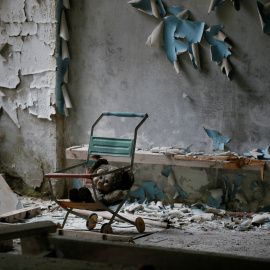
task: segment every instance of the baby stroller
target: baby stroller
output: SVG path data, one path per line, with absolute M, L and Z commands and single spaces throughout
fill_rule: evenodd
M 63 228 L 70 213 L 80 217 L 86 219 L 86 227 L 90 230 L 94 229 L 97 222 L 98 216 L 95 212 L 88 217 L 72 209 L 80 209 L 96 211 L 101 210 L 105 210 L 111 213 L 112 216 L 109 222 L 102 225 L 101 230 L 102 233 L 113 233 L 111 225 L 116 217 L 135 226 L 139 232 L 144 232 L 145 226 L 143 219 L 139 217 L 134 222 L 122 216 L 118 213 L 123 205 L 128 199 L 130 196 L 130 190 L 127 190 L 127 193 L 115 210 L 113 210 L 100 201 L 97 197 L 96 185 L 93 180 L 94 177 L 98 177 L 126 170 L 133 170 L 134 159 L 136 143 L 138 129 L 148 117 L 148 115 L 144 113 L 139 113 L 139 114 L 127 112 L 103 112 L 92 126 L 87 157 L 86 161 L 70 167 L 57 171 L 53 173 L 45 174 L 43 178 L 48 178 L 51 192 L 53 200 L 60 206 L 67 211 L 63 223 L 60 227 Z M 77 178 L 84 179 L 84 183 L 90 182 L 92 186 L 95 202 L 93 203 L 75 202 L 64 200 L 59 200 L 55 197 L 51 180 L 51 178 Z M 93 136 L 95 126 L 104 116 L 127 117 L 138 117 L 143 119 L 135 126 L 134 134 L 134 138 L 132 139 L 113 138 L 105 137 L 97 137 Z M 80 167 L 88 168 L 90 156 L 117 156 L 130 158 L 130 164 L 121 168 L 118 168 L 112 171 L 106 172 L 102 172 L 101 174 L 95 173 L 74 174 L 65 173 L 69 170 Z

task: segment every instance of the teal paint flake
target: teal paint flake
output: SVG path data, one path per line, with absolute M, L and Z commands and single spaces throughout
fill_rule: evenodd
M 145 182 L 142 184 L 142 188 L 144 189 L 147 199 L 148 198 L 152 200 L 160 200 L 164 198 L 166 196 L 163 191 L 158 189 L 155 182 Z
M 193 55 L 192 44 L 200 42 L 202 37 L 205 23 L 196 21 L 183 20 L 180 18 L 173 16 L 171 16 L 163 19 L 164 25 L 164 30 L 163 34 L 164 40 L 164 49 L 168 59 L 173 64 L 177 59 L 177 55 L 184 52 L 188 50 L 191 55 Z M 194 61 L 192 61 L 195 68 L 198 68 Z M 184 42 L 178 40 L 183 38 Z
M 220 61 L 221 63 L 223 58 L 227 58 L 232 53 L 229 51 L 229 47 L 226 43 L 215 39 L 214 36 L 218 34 L 218 32 L 224 27 L 221 25 L 215 25 L 211 27 L 209 31 L 205 31 L 204 36 L 205 39 L 211 46 L 212 61 L 215 61 L 217 65 Z
M 139 203 L 143 203 L 145 201 L 146 197 L 144 189 L 142 187 L 138 187 L 137 189 L 133 191 L 131 190 L 130 192 L 130 196 L 136 198 Z
M 169 7 L 167 10 L 175 16 L 176 16 L 180 13 L 186 9 L 179 7 Z M 190 11 L 189 13 L 189 10 L 187 10 L 187 13 L 186 18 L 183 19 L 188 19 Z
M 220 135 L 219 131 L 204 128 L 205 131 L 210 138 L 212 138 L 213 142 L 213 146 L 215 150 L 216 149 L 224 150 L 224 144 L 230 141 L 230 137 L 228 137 Z
M 184 191 L 179 187 L 177 187 L 177 189 L 179 196 L 178 194 L 177 198 L 183 198 L 187 199 L 188 197 L 187 193 Z
M 130 1 L 131 6 L 137 9 L 139 9 L 150 15 L 153 15 L 152 7 L 151 5 L 151 1 L 149 0 L 141 0 L 137 2 L 134 2 Z M 166 16 L 166 12 L 162 2 L 161 0 L 156 0 L 156 4 L 159 6 L 160 10 L 160 17 L 162 18 Z
M 217 7 L 226 0 L 215 0 L 215 2 L 211 10 L 212 11 L 214 11 L 216 7 Z M 237 11 L 241 10 L 240 9 L 240 1 L 238 0 L 230 0 L 233 1 L 234 6 Z

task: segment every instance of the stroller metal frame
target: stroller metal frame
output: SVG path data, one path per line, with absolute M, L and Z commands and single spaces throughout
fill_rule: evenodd
M 116 217 L 117 217 L 135 226 L 139 232 L 143 232 L 145 228 L 144 222 L 142 218 L 137 218 L 134 222 L 118 214 L 123 204 L 126 202 L 130 195 L 130 190 L 127 190 L 127 195 L 122 200 L 115 211 L 112 210 L 97 199 L 96 189 L 93 178 L 99 176 L 113 173 L 124 170 L 132 170 L 133 168 L 134 159 L 137 136 L 137 132 L 139 128 L 148 117 L 148 115 L 144 113 L 136 114 L 138 113 L 122 112 L 103 112 L 92 126 L 91 131 L 87 160 L 83 162 L 70 167 L 47 174 L 44 175 L 44 178 L 48 178 L 51 192 L 53 200 L 60 206 L 67 211 L 62 225 L 59 225 L 63 228 L 70 213 L 80 217 L 86 220 L 86 225 L 89 230 L 93 229 L 96 225 L 97 221 L 97 215 L 93 214 L 87 217 L 77 212 L 73 211 L 73 209 L 95 210 L 105 210 L 111 213 L 112 216 L 109 222 L 104 224 L 101 228 L 101 233 L 112 233 L 111 225 Z M 58 200 L 54 194 L 51 178 L 75 178 L 90 179 L 93 190 L 95 201 L 95 203 L 80 203 L 63 200 Z M 95 127 L 102 118 L 104 116 L 129 117 L 138 117 L 143 118 L 135 128 L 134 133 L 134 139 L 127 139 L 103 137 L 94 137 L 93 135 Z M 89 160 L 91 155 L 110 156 L 115 156 L 130 157 L 130 165 L 107 172 L 99 174 L 95 173 L 96 174 L 75 174 L 63 173 L 72 169 L 83 166 L 88 166 Z

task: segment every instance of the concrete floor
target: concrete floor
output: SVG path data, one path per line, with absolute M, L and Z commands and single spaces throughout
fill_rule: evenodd
M 199 223 L 195 222 L 176 228 L 166 228 L 154 227 L 147 225 L 144 233 L 139 233 L 133 225 L 117 222 L 111 225 L 115 234 L 126 235 L 133 237 L 135 244 L 160 247 L 164 247 L 200 251 L 213 252 L 225 254 L 229 254 L 262 258 L 270 258 L 270 231 L 269 226 L 265 227 L 255 227 L 248 231 L 237 231 L 226 228 L 217 223 L 208 221 Z M 48 210 L 48 206 L 52 205 L 52 201 L 43 201 L 39 199 L 19 198 L 26 206 L 40 205 L 42 210 L 42 215 L 28 220 L 26 222 L 32 222 L 44 220 L 51 220 L 55 222 L 62 222 L 65 212 L 58 209 L 52 212 Z M 64 229 L 71 229 L 84 231 L 88 231 L 85 226 L 85 220 L 70 214 Z M 15 254 L 20 254 L 20 242 L 18 238 L 14 242 L 15 249 L 11 252 Z M 100 232 L 101 222 L 95 227 L 94 232 Z

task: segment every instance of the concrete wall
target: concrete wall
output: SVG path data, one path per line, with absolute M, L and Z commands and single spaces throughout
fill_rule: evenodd
M 72 60 L 70 64 L 70 80 L 68 88 L 74 107 L 67 121 L 67 129 L 70 145 L 88 142 L 89 127 L 102 111 L 124 111 L 147 112 L 150 117 L 141 129 L 138 144 L 143 147 L 156 146 L 180 146 L 185 147 L 192 145 L 191 149 L 197 151 L 202 149 L 210 153 L 212 149 L 211 140 L 202 129 L 202 124 L 207 124 L 219 131 L 225 136 L 231 137 L 231 142 L 226 144 L 229 150 L 242 153 L 258 147 L 265 148 L 269 143 L 270 128 L 268 119 L 269 81 L 269 37 L 262 32 L 255 0 L 242 1 L 240 11 L 236 11 L 231 1 L 226 1 L 208 15 L 209 0 L 163 1 L 168 6 L 179 6 L 191 10 L 191 19 L 206 22 L 206 28 L 218 24 L 224 25 L 223 31 L 232 42 L 232 54 L 229 58 L 233 68 L 234 76 L 233 81 L 229 81 L 216 64 L 210 60 L 210 48 L 204 39 L 199 45 L 202 71 L 194 69 L 187 53 L 180 56 L 181 72 L 177 74 L 161 48 L 146 48 L 145 43 L 148 37 L 161 20 L 132 8 L 126 1 L 90 1 L 71 1 L 71 8 L 67 14 L 70 36 L 69 46 Z M 105 129 L 113 135 L 119 127 L 112 124 Z M 130 133 L 124 127 L 120 133 L 123 137 Z M 183 99 L 183 92 L 190 96 L 192 102 Z
M 209 46 L 204 39 L 199 46 L 202 71 L 194 69 L 187 53 L 180 55 L 181 71 L 177 74 L 161 48 L 147 48 L 145 42 L 160 21 L 131 7 L 126 0 L 97 1 L 91 0 L 70 0 L 70 9 L 66 11 L 67 22 L 70 36 L 68 43 L 71 59 L 69 66 L 69 80 L 67 87 L 73 107 L 64 121 L 62 116 L 55 117 L 56 44 L 57 38 L 56 5 L 58 1 L 18 0 L 14 1 L 0 0 L 0 45 L 5 45 L 0 52 L 6 61 L 0 60 L 0 104 L 2 108 L 0 116 L 1 170 L 13 176 L 22 178 L 24 182 L 33 187 L 43 187 L 43 174 L 62 167 L 65 147 L 89 142 L 90 127 L 102 111 L 122 111 L 145 112 L 149 114 L 149 118 L 139 130 L 137 147 L 146 148 L 156 146 L 190 147 L 192 151 L 203 150 L 208 153 L 212 153 L 212 142 L 201 126 L 207 124 L 232 139 L 227 145 L 227 149 L 241 154 L 254 148 L 265 148 L 269 143 L 268 137 L 269 129 L 267 108 L 269 97 L 269 37 L 262 32 L 255 0 L 241 1 L 241 11 L 236 12 L 231 1 L 226 1 L 219 7 L 208 15 L 209 0 L 162 1 L 168 6 L 179 6 L 191 10 L 191 19 L 205 22 L 207 28 L 218 23 L 225 26 L 223 31 L 232 42 L 232 54 L 229 58 L 233 68 L 234 79 L 230 82 L 211 59 Z M 173 168 L 178 185 L 188 196 L 187 202 L 206 201 L 209 196 L 209 190 L 222 187 L 225 175 L 233 184 L 237 174 L 243 174 L 246 203 L 241 205 L 236 209 L 254 209 L 263 204 L 270 203 L 266 201 L 270 178 L 267 172 L 263 183 L 260 179 L 260 172 L 222 171 L 186 168 Z M 160 173 L 165 166 L 142 166 L 136 165 L 136 184 L 140 185 L 145 181 L 155 181 L 159 189 L 163 190 L 171 201 L 178 186 L 171 187 Z M 137 119 L 120 119 L 108 118 L 97 126 L 95 135 L 130 137 Z M 251 186 L 254 181 L 258 183 L 255 194 Z M 59 195 L 63 194 L 64 188 L 60 184 Z M 187 94 L 191 99 L 184 99 L 182 94 Z M 253 206 L 245 206 L 254 202 Z
M 1 137 L 0 144 L 0 170 L 8 175 L 9 179 L 19 178 L 30 187 L 40 190 L 44 189 L 43 178 L 44 173 L 55 171 L 60 161 L 58 148 L 59 142 L 59 127 L 62 133 L 61 119 L 54 116 L 56 112 L 55 106 L 55 91 L 56 69 L 55 51 L 56 45 L 56 1 L 52 0 L 41 1 L 31 0 L 18 0 L 12 1 L 0 0 L 0 44 L 1 48 L 0 73 L 0 133 Z
M 226 145 L 227 149 L 241 154 L 257 147 L 264 148 L 269 144 L 270 129 L 267 108 L 270 95 L 269 90 L 269 37 L 262 32 L 255 0 L 242 1 L 240 12 L 236 11 L 231 1 L 226 1 L 208 15 L 209 0 L 163 1 L 167 6 L 179 6 L 191 10 L 191 19 L 205 22 L 205 28 L 218 24 L 224 25 L 223 31 L 229 38 L 232 44 L 232 54 L 229 58 L 233 68 L 234 77 L 233 81 L 229 81 L 216 64 L 211 61 L 210 48 L 207 42 L 203 39 L 199 46 L 202 71 L 194 69 L 187 53 L 180 55 L 181 71 L 177 74 L 161 48 L 149 48 L 145 46 L 146 40 L 161 20 L 132 8 L 126 0 L 96 1 L 72 0 L 70 9 L 67 13 L 68 26 L 70 30 L 69 48 L 72 60 L 70 64 L 70 77 L 68 89 L 74 106 L 65 122 L 67 146 L 82 144 L 89 142 L 90 127 L 102 111 L 122 111 L 145 112 L 149 114 L 149 118 L 139 130 L 138 139 L 138 146 L 144 148 L 155 146 L 169 146 L 186 147 L 192 145 L 190 149 L 194 151 L 203 150 L 207 153 L 212 153 L 212 142 L 201 126 L 206 123 L 226 136 L 231 137 L 231 141 Z M 251 185 L 252 181 L 258 181 L 261 194 L 252 210 L 262 203 L 266 192 L 265 185 L 269 185 L 269 174 L 266 173 L 266 178 L 263 184 L 260 179 L 260 172 L 222 171 L 182 168 L 174 168 L 178 183 L 189 196 L 189 202 L 194 202 L 206 198 L 208 190 L 222 186 L 223 178 L 226 174 L 232 183 L 236 174 L 243 174 L 247 187 Z M 139 185 L 145 181 L 155 181 L 159 188 L 167 192 L 169 199 L 175 194 L 176 187 L 171 187 L 161 175 L 162 166 L 138 166 L 136 168 L 136 180 Z M 136 121 L 121 119 L 108 119 L 97 126 L 96 135 L 129 137 Z M 252 197 L 253 192 L 246 187 L 246 196 L 249 204 L 257 200 Z M 190 98 L 190 102 L 182 97 L 185 92 Z M 243 204 L 235 208 L 240 209 L 247 209 Z

